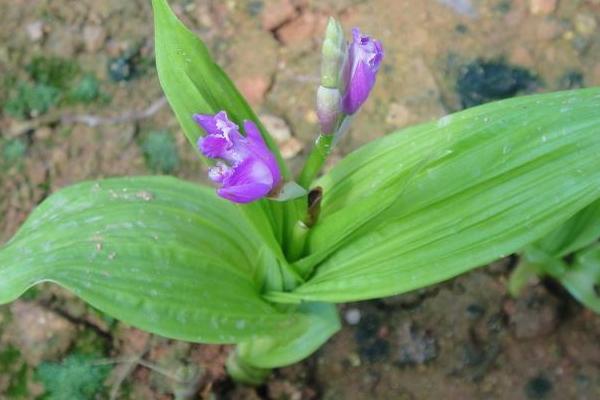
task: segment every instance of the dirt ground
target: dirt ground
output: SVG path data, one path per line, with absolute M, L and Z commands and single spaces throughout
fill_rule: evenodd
M 257 388 L 238 387 L 225 376 L 223 364 L 230 347 L 183 343 L 146 334 L 99 313 L 65 291 L 50 284 L 31 289 L 20 301 L 0 307 L 0 399 L 168 399 L 172 398 L 249 399 L 600 399 L 600 317 L 581 307 L 554 281 L 532 282 L 521 297 L 513 299 L 507 295 L 506 282 L 516 261 L 514 256 L 437 286 L 396 297 L 341 306 L 344 328 L 314 355 L 298 365 L 277 370 L 264 386 Z M 485 101 L 526 93 L 600 85 L 600 0 L 171 0 L 179 16 L 202 37 L 277 138 L 287 162 L 297 171 L 316 133 L 314 102 L 319 70 L 319 44 L 328 15 L 337 16 L 347 30 L 356 25 L 382 41 L 387 54 L 374 92 L 331 160 L 331 164 L 350 151 L 386 133 Z M 207 173 L 181 132 L 171 111 L 165 106 L 154 68 L 152 18 L 149 0 L 0 0 L 0 243 L 8 240 L 35 205 L 57 189 L 79 181 L 99 177 L 164 173 L 203 183 Z M 489 73 L 504 79 L 501 92 L 483 79 Z

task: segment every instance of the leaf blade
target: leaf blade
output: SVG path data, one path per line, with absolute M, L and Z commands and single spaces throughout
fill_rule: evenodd
M 588 89 L 513 99 L 471 109 L 382 139 L 359 150 L 342 162 L 319 182 L 325 193 L 322 207 L 324 218 L 309 237 L 310 254 L 298 264 L 315 265 L 316 273 L 297 290 L 280 298 L 320 301 L 350 301 L 391 295 L 436 283 L 515 251 L 560 224 L 600 196 L 600 136 L 597 132 L 600 125 L 600 89 Z M 344 231 L 342 224 L 326 226 L 337 215 L 340 221 L 357 218 L 358 203 L 370 204 L 372 197 L 389 189 L 386 185 L 395 186 L 400 196 L 369 224 L 340 239 L 335 233 Z M 417 166 L 424 158 L 427 164 L 409 181 L 394 181 L 395 177 Z M 354 204 L 351 215 L 344 215 L 344 206 Z M 365 206 L 363 213 L 372 212 Z
M 53 281 L 67 288 L 97 308 L 117 318 L 151 332 L 178 339 L 211 343 L 230 343 L 248 339 L 257 334 L 267 335 L 274 330 L 286 329 L 298 323 L 300 318 L 293 313 L 280 312 L 260 297 L 265 265 L 277 266 L 276 259 L 237 207 L 215 196 L 212 190 L 167 177 L 139 177 L 128 179 L 112 179 L 99 182 L 86 182 L 60 191 L 41 204 L 11 241 L 0 250 L 0 304 L 12 301 L 30 286 L 42 281 Z

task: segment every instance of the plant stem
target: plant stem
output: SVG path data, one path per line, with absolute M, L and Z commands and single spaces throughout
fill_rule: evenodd
M 324 163 L 331 151 L 334 135 L 319 135 L 311 152 L 299 177 L 298 182 L 300 185 L 308 189 L 311 184 L 314 180 L 321 169 Z
M 299 259 L 303 254 L 307 236 L 309 228 L 302 220 L 298 220 L 294 225 L 292 229 L 291 238 L 288 249 L 287 255 L 288 261 L 293 262 Z
M 236 381 L 252 385 L 261 385 L 270 373 L 272 369 L 267 369 L 256 367 L 243 360 L 238 353 L 238 348 L 237 348 L 229 354 L 226 364 L 227 371 L 232 378 Z

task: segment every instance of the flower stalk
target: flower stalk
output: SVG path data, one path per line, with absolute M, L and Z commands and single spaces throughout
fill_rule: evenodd
M 360 33 L 357 28 L 353 28 L 353 42 L 346 46 L 341 25 L 335 19 L 330 18 L 322 48 L 321 83 L 317 91 L 316 102 L 320 128 L 320 133 L 299 177 L 299 184 L 308 189 L 323 166 L 333 147 L 347 130 L 352 117 L 367 99 L 375 83 L 377 73 L 383 57 L 383 49 L 380 42 Z

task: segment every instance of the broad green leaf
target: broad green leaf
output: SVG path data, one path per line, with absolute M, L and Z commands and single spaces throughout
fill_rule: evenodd
M 436 121 L 387 136 L 360 149 L 349 156 L 318 182 L 323 188 L 322 218 L 308 237 L 308 256 L 298 262 L 299 271 L 315 270 L 307 283 L 290 293 L 272 293 L 267 297 L 275 301 L 348 301 L 393 295 L 439 282 L 518 250 L 551 230 L 600 197 L 600 89 L 596 88 L 511 99 L 467 110 Z M 356 220 L 364 221 L 348 233 L 346 223 Z M 384 207 L 373 207 L 376 202 L 384 203 Z
M 161 85 L 169 103 L 183 129 L 186 136 L 194 147 L 202 131 L 192 119 L 194 113 L 213 114 L 223 110 L 227 111 L 230 119 L 240 125 L 245 120 L 255 121 L 272 152 L 277 156 L 284 178 L 289 178 L 289 173 L 275 143 L 229 78 L 213 60 L 204 44 L 196 35 L 183 25 L 170 8 L 166 0 L 151 0 L 154 12 L 156 65 Z M 283 220 L 286 206 L 264 200 L 242 207 L 258 228 L 265 241 L 270 243 L 274 240 L 280 244 L 283 240 Z M 271 245 L 271 250 L 276 251 L 279 245 Z
M 266 275 L 278 270 L 276 258 L 237 207 L 215 196 L 213 190 L 167 177 L 140 177 L 81 183 L 57 192 L 39 206 L 11 241 L 0 250 L 0 304 L 12 301 L 32 285 L 44 281 L 52 281 L 70 290 L 95 307 L 118 319 L 154 333 L 178 339 L 211 343 L 231 343 L 290 329 L 308 329 L 306 316 L 297 313 L 280 311 L 262 299 L 260 294 Z
M 536 247 L 542 249 L 548 254 L 558 258 L 563 257 L 567 255 L 583 248 L 598 240 L 600 236 L 600 200 L 597 200 L 574 216 L 558 228 L 546 236 L 536 243 Z
M 256 116 L 229 78 L 213 60 L 204 44 L 196 35 L 183 25 L 170 8 L 166 0 L 152 0 L 155 28 L 155 48 L 157 69 L 162 88 L 189 141 L 194 145 L 203 132 L 192 119 L 194 113 L 213 114 L 225 109 L 230 118 L 238 124 L 247 119 L 259 122 Z M 259 127 L 272 149 L 278 154 L 277 148 L 262 126 Z

